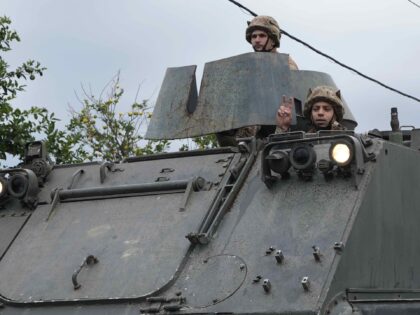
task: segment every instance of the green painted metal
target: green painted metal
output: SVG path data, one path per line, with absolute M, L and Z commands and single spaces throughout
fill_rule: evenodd
M 293 96 L 304 102 L 307 95 L 308 89 L 320 85 L 337 86 L 328 74 L 312 71 L 290 71 L 288 65 L 288 55 L 284 54 L 248 53 L 211 62 L 205 65 L 198 98 L 196 93 L 195 82 L 194 66 L 168 69 L 165 76 L 146 135 L 150 139 L 173 139 L 197 136 L 253 125 L 275 125 L 275 114 L 281 101 L 282 95 Z M 349 107 L 345 104 L 344 124 L 353 129 L 357 125 Z M 187 108 L 194 108 L 193 113 Z
M 1 199 L 0 220 L 0 314 L 66 314 L 165 314 L 320 315 L 388 315 L 420 313 L 420 253 L 418 249 L 420 213 L 420 195 L 416 191 L 420 184 L 420 155 L 417 129 L 402 133 L 404 143 L 393 143 L 390 132 L 379 132 L 374 136 L 360 135 L 350 132 L 288 133 L 269 137 L 263 142 L 248 138 L 233 148 L 171 153 L 130 158 L 121 163 L 88 163 L 54 167 L 38 194 L 39 205 L 32 210 L 25 207 L 25 199 Z M 214 91 L 229 87 L 228 84 L 203 87 L 194 110 L 194 67 L 169 70 L 165 90 L 166 104 L 173 99 L 174 113 L 189 108 L 193 115 L 206 113 L 200 106 L 200 100 L 218 100 Z M 314 164 L 304 170 L 290 168 L 287 173 L 277 174 L 266 158 L 276 156 L 290 159 L 290 152 L 303 144 L 313 150 Z M 330 159 L 331 144 L 346 139 L 354 153 L 349 166 L 337 167 Z M 285 69 L 289 86 L 299 85 L 299 74 Z M 79 266 L 90 254 L 99 260 L 97 264 Z M 8 174 L 19 172 L 15 169 L 0 171 L 6 183 Z M 179 89 L 184 91 L 175 98 L 168 97 Z M 223 71 L 216 61 L 214 74 Z M 281 150 L 282 154 L 270 155 L 274 150 Z M 159 115 L 168 115 L 162 107 Z M 205 178 L 199 183 L 190 179 Z M 51 196 L 57 196 L 55 206 Z M 80 287 L 74 286 L 75 277 Z M 232 96 L 237 100 L 243 96 Z
M 343 240 L 346 244 L 346 248 L 333 271 L 333 277 L 327 299 L 335 293 L 352 288 L 362 293 L 352 295 L 368 301 L 384 300 L 383 290 L 393 290 L 393 297 L 389 294 L 388 301 L 405 300 L 408 294 L 412 300 L 420 301 L 420 280 L 418 240 L 420 236 L 418 225 L 420 218 L 420 195 L 415 191 L 420 182 L 420 171 L 419 167 L 420 153 L 402 146 L 388 142 L 384 142 L 377 156 L 374 169 L 369 172 L 370 180 L 366 182 L 362 189 L 364 193 L 362 198 L 356 203 L 354 213 L 349 219 Z
M 420 186 L 419 151 L 376 138 L 361 138 L 357 135 L 323 132 L 311 137 L 272 137 L 265 150 L 254 142 L 245 143 L 232 151 L 228 149 L 152 156 L 131 160 L 115 166 L 121 171 L 107 173 L 101 181 L 101 164 L 74 165 L 53 169 L 40 195 L 41 204 L 31 215 L 14 240 L 8 239 L 9 247 L 0 263 L 0 299 L 3 304 L 2 314 L 69 314 L 124 313 L 129 314 L 176 311 L 184 314 L 213 313 L 261 314 L 345 314 L 356 309 L 356 314 L 416 314 L 420 308 L 420 255 L 418 251 L 420 195 L 413 193 L 413 187 Z M 311 144 L 316 155 L 316 163 L 328 159 L 331 144 L 341 138 L 352 139 L 356 157 L 345 176 L 336 170 L 327 181 L 315 165 L 311 180 L 301 180 L 297 170 L 289 169 L 289 179 L 275 179 L 269 189 L 261 176 L 267 171 L 262 162 L 273 147 L 287 151 L 302 143 Z M 206 178 L 209 184 L 205 190 L 192 192 L 184 210 L 179 210 L 184 191 L 148 191 L 144 194 L 106 196 L 95 194 L 96 200 L 64 200 L 57 205 L 53 215 L 46 222 L 51 204 L 50 194 L 55 188 L 66 187 L 80 168 L 85 172 L 73 183 L 75 191 L 117 187 L 154 182 L 160 178 L 168 178 L 163 183 L 199 176 Z M 203 222 L 217 222 L 206 243 L 191 243 L 185 236 L 191 232 L 199 232 Z M 89 253 L 100 259 L 97 264 L 82 268 L 77 278 L 81 288 L 74 290 L 71 280 L 74 272 Z M 230 192 L 237 192 L 226 213 L 212 210 L 224 209 Z M 27 210 L 16 203 L 10 203 L 17 216 Z M 0 218 L 0 228 L 5 229 L 6 220 Z M 9 204 L 5 204 L 5 211 L 10 211 Z

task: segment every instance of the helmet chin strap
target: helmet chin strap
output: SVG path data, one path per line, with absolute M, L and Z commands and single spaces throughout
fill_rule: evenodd
M 269 44 L 270 39 L 271 38 L 267 37 L 267 40 L 262 49 L 260 52 L 271 52 L 274 47 L 272 47 L 272 48 L 268 50 L 267 48 L 268 42 Z M 254 51 L 257 52 L 259 52 L 255 49 L 254 45 L 253 47 Z

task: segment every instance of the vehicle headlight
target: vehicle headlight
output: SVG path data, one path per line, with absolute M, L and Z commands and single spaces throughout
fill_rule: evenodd
M 284 151 L 280 150 L 274 150 L 270 152 L 270 154 L 264 159 L 268 160 L 268 162 L 270 169 L 279 174 L 283 175 L 287 173 L 289 168 L 290 168 L 290 163 L 288 153 Z
M 6 179 L 5 179 L 1 177 L 0 178 L 0 199 L 4 197 L 7 193 L 8 188 L 7 187 L 7 183 Z
M 298 170 L 308 170 L 313 169 L 316 161 L 316 153 L 311 144 L 301 144 L 296 146 L 291 150 L 290 155 L 290 161 L 293 167 Z
M 329 151 L 330 159 L 336 163 L 338 165 L 343 167 L 348 165 L 352 162 L 354 154 L 354 150 L 352 145 L 347 141 L 343 140 L 342 140 L 332 143 Z
M 11 196 L 16 198 L 20 198 L 24 197 L 28 189 L 29 183 L 29 182 L 26 176 L 22 174 L 16 174 L 12 176 L 9 179 L 8 191 Z

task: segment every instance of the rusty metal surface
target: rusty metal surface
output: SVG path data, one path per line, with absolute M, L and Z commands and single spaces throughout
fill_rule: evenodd
M 191 87 L 195 85 L 195 77 L 191 67 L 171 68 L 166 73 L 146 136 L 151 139 L 171 139 L 198 136 L 237 128 L 252 125 L 275 125 L 275 114 L 279 106 L 282 95 L 293 96 L 304 101 L 309 88 L 319 85 L 326 85 L 337 86 L 328 74 L 312 71 L 290 71 L 288 65 L 288 55 L 282 54 L 249 53 L 211 62 L 205 65 L 195 112 L 189 113 L 186 108 L 196 99 Z M 354 117 L 345 103 L 345 119 L 349 126 L 355 127 Z

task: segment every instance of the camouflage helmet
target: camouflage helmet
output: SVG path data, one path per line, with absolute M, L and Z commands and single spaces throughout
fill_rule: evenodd
M 312 89 L 309 89 L 306 102 L 304 108 L 304 117 L 310 120 L 312 115 L 311 110 L 312 112 L 312 107 L 316 102 L 320 101 L 324 101 L 332 105 L 337 121 L 339 122 L 343 119 L 344 113 L 344 105 L 341 98 L 341 92 L 337 89 L 330 86 L 318 86 Z
M 276 20 L 269 16 L 256 16 L 252 21 L 248 21 L 248 26 L 246 30 L 246 40 L 251 44 L 251 37 L 252 33 L 256 30 L 261 30 L 267 33 L 269 37 L 274 41 L 275 47 L 280 47 L 280 36 L 281 38 L 280 28 Z

